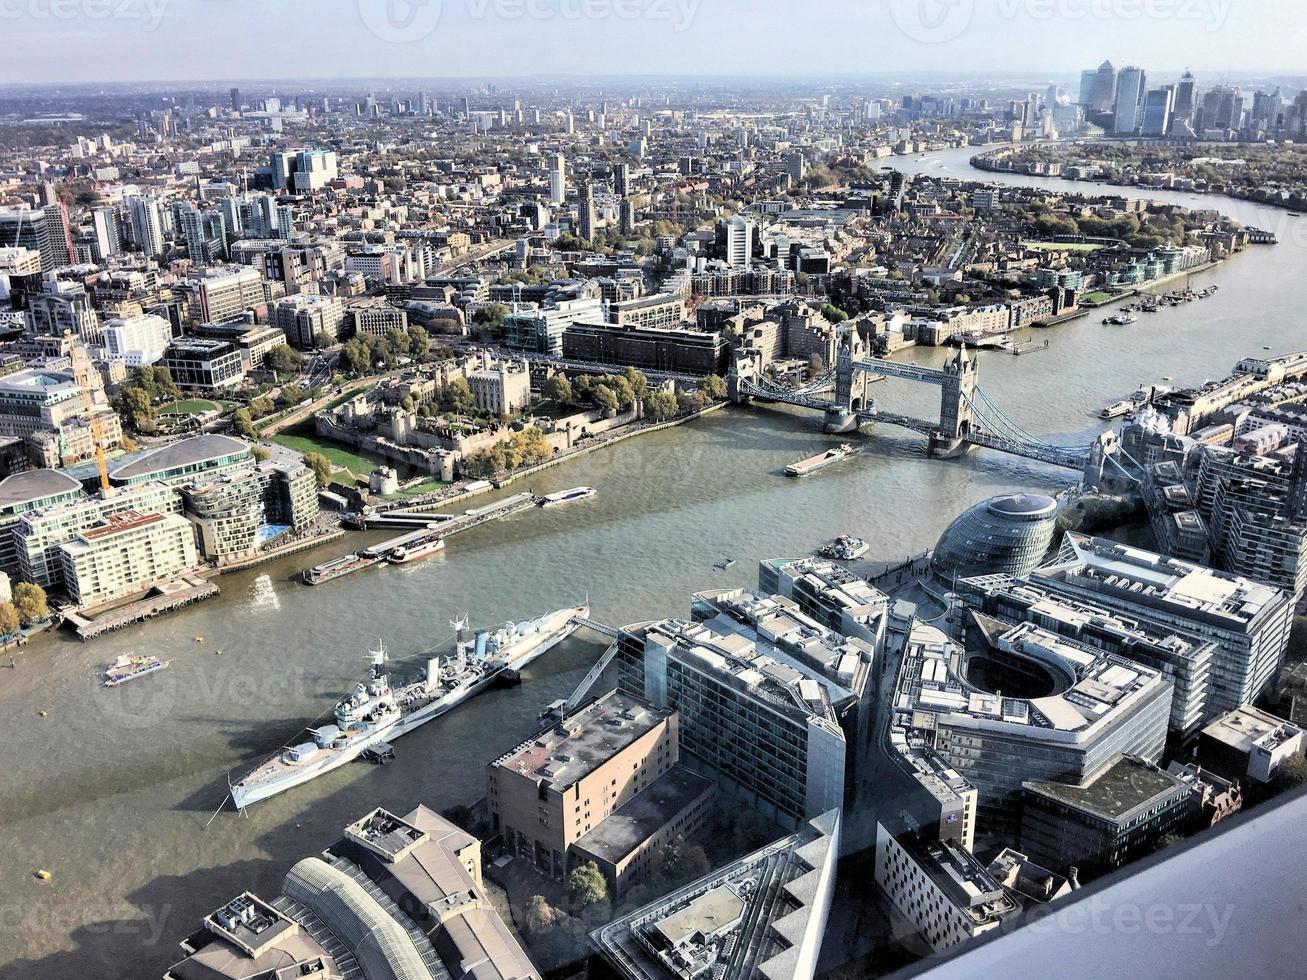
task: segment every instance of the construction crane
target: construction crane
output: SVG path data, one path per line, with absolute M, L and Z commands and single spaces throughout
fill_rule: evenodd
M 64 336 L 70 347 L 70 354 L 73 368 L 74 378 L 81 391 L 83 403 L 91 431 L 102 494 L 108 496 L 112 490 L 108 474 L 106 458 L 103 443 L 103 427 L 92 394 L 91 373 L 94 369 L 79 338 L 70 330 L 66 330 Z

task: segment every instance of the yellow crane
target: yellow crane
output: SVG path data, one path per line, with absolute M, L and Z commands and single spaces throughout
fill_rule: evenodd
M 91 430 L 102 493 L 108 495 L 111 490 L 103 441 L 103 427 L 98 415 L 92 394 L 91 374 L 95 369 L 91 363 L 79 338 L 70 330 L 66 330 L 64 335 L 70 346 L 70 352 L 75 380 L 81 390 L 83 402 Z

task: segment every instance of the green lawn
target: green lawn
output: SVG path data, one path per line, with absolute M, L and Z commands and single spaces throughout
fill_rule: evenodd
M 392 495 L 388 495 L 385 499 L 403 499 L 416 497 L 442 489 L 449 485 L 440 480 L 434 478 L 398 492 Z
M 302 453 L 315 452 L 322 453 L 335 467 L 347 469 L 356 476 L 365 477 L 379 466 L 388 465 L 383 459 L 366 454 L 361 454 L 345 446 L 320 438 L 316 433 L 313 419 L 308 419 L 273 437 L 272 441 Z
M 1083 296 L 1080 301 L 1082 305 L 1095 306 L 1099 305 L 1113 298 L 1112 294 L 1101 291 L 1095 291 Z
M 219 403 L 202 399 L 189 399 L 170 403 L 162 406 L 157 410 L 161 414 L 183 414 L 198 415 L 210 412 L 218 412 L 223 409 Z

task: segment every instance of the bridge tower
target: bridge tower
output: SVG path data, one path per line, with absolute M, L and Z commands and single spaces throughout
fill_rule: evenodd
M 737 349 L 732 355 L 731 368 L 727 377 L 728 397 L 731 402 L 735 404 L 747 403 L 750 399 L 749 395 L 741 390 L 741 382 L 754 382 L 760 376 L 758 352 Z
M 853 409 L 855 372 L 853 366 L 853 357 L 850 339 L 846 336 L 840 344 L 836 357 L 835 397 L 834 402 L 826 411 L 823 429 L 828 434 L 846 433 L 856 430 L 858 426 L 858 418 Z
M 948 457 L 962 454 L 968 447 L 966 439 L 972 430 L 974 422 L 972 403 L 977 384 L 978 362 L 963 346 L 955 358 L 945 366 L 943 380 L 941 384 L 941 403 L 939 428 L 930 438 L 930 451 L 933 456 Z

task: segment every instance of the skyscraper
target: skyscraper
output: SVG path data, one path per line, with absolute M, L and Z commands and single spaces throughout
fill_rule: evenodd
M 239 113 L 242 107 L 242 101 L 240 89 L 234 86 L 230 91 L 231 108 L 235 111 Z
M 1175 125 L 1192 123 L 1194 113 L 1196 106 L 1196 78 L 1190 71 L 1186 70 L 1180 79 L 1176 87 L 1173 111 L 1173 121 Z
M 1175 90 L 1170 85 L 1160 88 L 1148 91 L 1145 97 L 1140 130 L 1142 137 L 1164 137 L 1170 132 Z
M 1086 107 L 1087 111 L 1100 112 L 1112 112 L 1115 104 L 1117 89 L 1117 74 L 1110 60 L 1103 62 L 1095 72 L 1095 79 L 1091 89 L 1090 98 Z
M 565 159 L 561 153 L 556 153 L 553 158 L 550 173 L 550 203 L 555 206 L 561 205 L 565 200 L 566 168 Z
M 1133 67 L 1123 68 L 1118 76 L 1113 131 L 1116 135 L 1129 135 L 1138 131 L 1141 109 L 1145 95 L 1146 76 L 1143 68 Z
M 162 220 L 157 200 L 153 196 L 143 195 L 129 197 L 130 216 L 134 242 L 150 257 L 157 257 L 162 253 L 164 238 Z
M 92 215 L 94 242 L 97 261 L 103 261 L 121 250 L 121 239 L 117 211 L 108 205 L 94 208 Z
M 596 231 L 597 216 L 594 195 L 594 187 L 592 183 L 588 182 L 583 185 L 582 196 L 579 207 L 579 233 L 581 238 L 592 241 Z
M 631 183 L 629 164 L 623 163 L 618 163 L 614 169 L 614 191 L 620 196 L 625 198 L 630 196 Z

